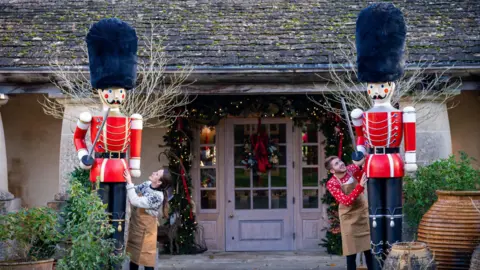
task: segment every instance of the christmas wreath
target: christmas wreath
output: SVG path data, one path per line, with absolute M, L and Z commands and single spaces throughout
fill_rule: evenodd
M 274 166 L 279 164 L 279 157 L 282 155 L 279 151 L 278 143 L 276 139 L 271 139 L 267 134 L 262 128 L 260 118 L 256 135 L 255 133 L 246 138 L 244 142 L 244 153 L 242 163 L 248 169 L 252 169 L 258 174 L 264 173 L 273 168 Z

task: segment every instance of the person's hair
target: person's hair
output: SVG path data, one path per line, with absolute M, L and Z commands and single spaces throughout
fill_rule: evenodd
M 169 213 L 168 194 L 168 190 L 172 185 L 172 178 L 170 173 L 167 169 L 163 169 L 163 174 L 160 179 L 161 183 L 162 182 L 160 186 L 159 185 L 159 190 L 163 192 L 164 197 L 162 205 L 162 210 L 163 216 L 164 218 L 168 218 Z
M 336 156 L 330 156 L 326 158 L 325 161 L 324 165 L 326 170 L 329 171 L 331 170 L 333 166 L 331 165 L 333 164 L 331 164 L 334 159 L 339 158 Z

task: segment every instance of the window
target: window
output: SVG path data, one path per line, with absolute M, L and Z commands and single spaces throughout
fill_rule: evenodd
M 314 125 L 305 125 L 302 129 L 301 163 L 302 169 L 302 208 L 307 209 L 318 209 L 320 205 L 319 201 L 319 144 L 318 131 Z
M 286 159 L 287 155 L 286 132 L 286 124 L 264 124 L 259 127 L 268 134 L 269 138 L 275 141 L 279 149 L 280 155 L 278 158 L 279 163 L 265 173 L 261 174 L 254 173 L 252 169 L 246 169 L 242 162 L 244 158 L 246 140 L 251 145 L 251 136 L 257 134 L 258 124 L 244 124 L 240 125 L 234 125 L 234 155 L 235 185 L 234 189 L 235 205 L 235 209 L 239 210 L 244 209 L 287 209 L 287 168 Z
M 217 194 L 216 189 L 217 185 L 216 181 L 217 177 L 217 171 L 216 138 L 216 132 L 215 127 L 210 127 L 204 126 L 200 131 L 200 147 L 199 151 L 200 173 L 200 209 L 217 209 Z

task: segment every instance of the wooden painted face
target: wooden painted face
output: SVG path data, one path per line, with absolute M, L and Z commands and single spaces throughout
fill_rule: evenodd
M 367 84 L 367 90 L 370 97 L 376 104 L 390 103 L 391 99 L 392 96 L 395 89 L 395 83 L 393 82 L 387 82 L 383 83 L 371 83 Z
M 121 107 L 125 100 L 126 96 L 126 90 L 122 88 L 108 88 L 106 89 L 100 89 L 99 88 L 98 93 L 102 102 L 102 103 L 111 108 L 117 108 Z

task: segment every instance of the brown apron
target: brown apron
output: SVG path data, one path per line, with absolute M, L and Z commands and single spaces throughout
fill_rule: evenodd
M 132 213 L 130 221 L 127 245 L 126 250 L 129 254 L 131 261 L 138 265 L 153 267 L 155 266 L 157 253 L 157 218 L 146 213 L 145 208 L 132 207 Z
M 364 194 L 360 194 L 351 206 L 346 206 L 342 204 L 339 205 L 339 214 L 342 242 L 343 256 L 346 256 L 363 252 L 370 249 L 370 232 L 369 221 L 368 202 Z M 347 195 L 351 193 L 359 182 L 352 176 L 350 176 L 354 179 L 353 183 L 347 184 L 343 184 L 337 179 L 341 186 L 343 193 Z

